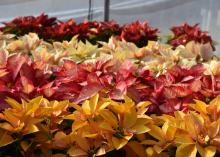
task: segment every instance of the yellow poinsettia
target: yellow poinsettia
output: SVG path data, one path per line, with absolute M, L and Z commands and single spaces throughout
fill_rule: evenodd
M 217 150 L 219 150 L 219 143 L 215 141 L 219 141 L 220 134 L 219 129 L 220 129 L 219 118 L 220 118 L 218 113 L 220 113 L 218 109 L 220 106 L 219 102 L 220 98 L 219 96 L 212 101 L 211 101 L 209 105 L 208 105 L 203 102 L 197 100 L 196 99 L 195 104 L 190 105 L 194 111 L 190 111 L 189 113 L 185 114 L 181 113 L 183 115 L 176 118 L 183 122 L 179 123 L 182 125 L 177 126 L 176 138 L 175 141 L 178 147 L 177 146 L 176 156 L 178 157 L 187 156 L 185 155 L 192 157 L 196 156 L 197 152 L 203 157 L 209 157 L 214 156 Z M 185 153 L 188 152 L 188 154 Z
M 76 111 L 69 115 L 64 118 L 67 119 L 74 120 L 74 122 L 72 127 L 75 131 L 76 130 L 88 124 L 88 123 L 93 121 L 94 120 L 98 120 L 94 118 L 96 118 L 99 116 L 100 112 L 101 112 L 111 103 L 107 101 L 106 102 L 104 101 L 99 100 L 99 94 L 97 94 L 94 96 L 89 100 L 85 100 L 82 104 L 81 106 L 77 105 L 78 104 L 71 103 L 70 105 L 76 109 Z
M 74 140 L 75 143 L 70 147 L 67 153 L 69 156 L 76 157 L 93 157 L 103 155 L 107 153 L 108 151 L 112 150 L 112 148 L 109 143 L 108 143 L 101 138 L 96 138 L 94 139 L 82 137 L 80 134 L 78 135 L 79 134 L 75 135 Z
M 208 104 L 201 101 L 195 100 L 195 104 L 190 104 L 190 110 L 185 113 L 181 111 L 176 111 L 173 116 L 171 115 L 161 115 L 163 116 L 152 115 L 150 116 L 153 120 L 151 124 L 148 125 L 149 131 L 144 135 L 137 136 L 137 138 L 146 148 L 146 152 L 147 156 L 167 156 L 166 152 L 172 149 L 176 148 L 176 157 L 195 157 L 199 153 L 203 157 L 210 157 L 215 156 L 216 152 L 220 151 L 220 131 L 220 96 L 218 96 Z
M 153 124 L 148 126 L 150 129 L 151 130 L 147 133 L 151 135 L 155 140 L 151 139 L 147 139 L 143 141 L 142 140 L 142 144 L 147 145 L 153 145 L 153 148 L 156 153 L 159 154 L 163 151 L 170 147 L 173 144 L 175 136 L 176 130 L 175 126 L 173 126 L 167 121 L 160 127 L 158 126 Z
M 43 43 L 43 41 L 39 39 L 38 35 L 35 33 L 30 33 L 28 34 L 27 34 L 23 36 L 18 39 L 11 42 L 7 45 L 7 50 L 11 53 L 19 52 L 20 53 L 27 53 L 25 54 L 31 53 L 29 52 L 35 49 L 35 48 L 39 46 L 39 43 L 40 45 L 42 41 Z
M 110 102 L 103 99 L 99 97 L 99 93 L 88 100 L 84 101 L 81 106 L 73 103 L 69 104 L 76 109 L 72 114 L 69 114 L 64 117 L 65 120 L 71 120 L 73 121 L 72 128 L 72 134 L 74 134 L 75 135 L 74 140 L 75 142 L 68 151 L 69 156 L 88 156 L 92 154 L 98 156 L 96 155 L 101 155 L 113 149 L 112 145 L 106 141 L 106 137 L 104 136 L 108 136 L 108 131 L 102 129 L 98 126 L 103 122 L 103 118 L 100 115 L 101 112 L 107 108 L 110 103 Z M 83 145 L 80 143 L 84 143 Z
M 20 103 L 8 97 L 6 101 L 11 107 L 3 111 L 0 115 L 1 122 L 0 123 L 0 148 L 17 141 L 19 143 L 22 155 L 30 156 L 36 149 L 40 149 L 43 156 L 49 156 L 48 152 L 52 150 L 60 150 L 65 154 L 72 156 L 99 156 L 107 153 L 115 149 L 124 149 L 127 156 L 143 157 L 147 156 L 152 157 L 168 157 L 172 150 L 176 150 L 176 157 L 196 157 L 197 153 L 204 157 L 211 157 L 216 155 L 220 150 L 220 96 L 217 97 L 208 104 L 198 100 L 193 101 L 196 103 L 190 104 L 189 111 L 185 112 L 181 111 L 177 111 L 172 115 L 145 115 L 151 102 L 141 102 L 137 104 L 128 97 L 124 96 L 124 101 L 114 101 L 108 98 L 103 98 L 98 94 L 85 101 L 80 105 L 66 101 L 49 101 L 42 97 L 38 97 L 31 100 L 24 100 Z M 63 156 L 63 154 L 52 154 L 55 156 Z M 68 110 L 72 107 L 75 108 L 75 111 Z M 33 136 L 26 135 L 31 133 Z M 68 125 L 64 125 L 67 121 Z
M 149 157 L 169 157 L 168 153 L 164 152 L 162 152 L 158 154 L 153 147 L 148 147 L 146 150 L 146 156 Z
M 109 105 L 110 110 L 104 110 L 99 114 L 104 118 L 105 122 L 104 125 L 100 126 L 104 129 L 108 130 L 112 132 L 112 136 L 110 140 L 115 148 L 118 149 L 122 148 L 135 134 L 142 134 L 149 131 L 150 130 L 147 125 L 151 120 L 148 116 L 144 116 L 143 108 L 141 107 L 147 107 L 150 103 L 146 102 L 135 105 L 135 104 L 129 97 L 125 97 L 125 101 L 124 103 L 120 103 L 113 101 L 111 101 L 110 107 Z
M 72 114 L 65 117 L 67 119 L 74 120 L 72 127 L 73 130 L 81 134 L 81 136 L 88 138 L 97 138 L 100 136 L 107 140 L 111 144 L 117 149 L 119 149 L 126 145 L 129 140 L 136 134 L 141 134 L 149 131 L 147 124 L 151 120 L 149 116 L 144 115 L 146 111 L 146 109 L 150 103 L 148 102 L 143 102 L 139 104 L 135 105 L 135 103 L 129 98 L 125 96 L 125 103 L 120 103 L 106 99 L 99 99 L 99 95 L 97 94 L 89 100 L 87 100 L 83 103 L 81 107 L 75 104 L 70 105 L 77 109 Z
M 34 99 L 33 99 L 29 102 L 27 102 L 23 100 L 22 104 L 21 104 L 14 100 L 10 98 L 7 98 L 6 101 L 12 108 L 5 109 L 1 115 L 1 119 L 3 119 L 7 122 L 0 123 L 0 127 L 6 130 L 13 132 L 21 132 L 24 134 L 32 133 L 38 131 L 38 129 L 36 125 L 34 125 L 38 123 L 43 120 L 42 119 L 37 117 L 37 112 L 41 112 L 40 106 L 46 101 L 42 98 L 44 97 L 38 97 Z
M 0 129 L 0 147 L 1 147 L 5 146 L 14 142 L 15 140 L 9 133 L 9 132 L 2 129 Z
M 0 123 L 0 128 L 3 135 L 1 140 L 5 142 L 1 145 L 9 144 L 11 139 L 12 141 L 11 134 L 17 133 L 19 140 L 21 140 L 21 147 L 26 151 L 28 148 L 28 143 L 25 141 L 23 141 L 22 136 L 29 134 L 35 134 L 36 136 L 35 142 L 39 143 L 46 142 L 49 140 L 50 132 L 52 136 L 54 128 L 56 131 L 58 123 L 62 122 L 62 116 L 67 113 L 66 110 L 68 106 L 68 101 L 62 101 L 60 102 L 56 101 L 52 101 L 50 102 L 44 98 L 40 96 L 28 101 L 22 100 L 22 102 L 20 103 L 13 99 L 9 98 L 6 99 L 6 102 L 12 107 L 7 109 L 5 109 L 0 115 L 0 119 L 2 120 Z M 47 124 L 45 120 L 49 120 L 50 122 L 48 123 Z M 46 137 L 45 141 L 43 138 Z M 41 123 L 45 121 L 44 124 Z M 37 138 L 40 137 L 42 138 Z M 48 145 L 49 147 L 49 142 Z

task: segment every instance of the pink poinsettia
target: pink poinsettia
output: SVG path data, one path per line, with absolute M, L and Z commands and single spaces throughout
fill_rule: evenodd
M 176 110 L 183 110 L 187 109 L 187 105 L 185 109 L 184 103 L 187 103 L 197 98 L 198 93 L 202 88 L 200 79 L 201 79 L 203 73 L 203 69 L 202 65 L 199 64 L 189 69 L 185 69 L 180 67 L 175 67 L 170 71 L 165 74 L 160 76 L 155 80 L 153 96 L 156 100 L 159 105 L 159 108 L 162 113 L 168 113 L 172 112 Z
M 205 101 L 209 101 L 216 97 L 220 92 L 220 74 L 208 75 L 204 73 L 205 69 L 202 64 L 197 64 L 189 68 L 176 66 L 167 71 L 167 72 L 156 77 L 148 70 L 136 65 L 130 61 L 127 60 L 119 66 L 115 65 L 110 61 L 105 61 L 101 60 L 93 62 L 83 63 L 77 64 L 70 60 L 64 60 L 63 65 L 48 67 L 49 65 L 40 61 L 36 62 L 32 61 L 28 56 L 16 54 L 8 57 L 2 54 L 0 70 L 0 93 L 1 109 L 8 107 L 4 101 L 5 97 L 12 97 L 19 101 L 22 99 L 31 99 L 37 96 L 42 95 L 50 100 L 69 100 L 79 104 L 83 101 L 90 98 L 98 93 L 107 98 L 109 97 L 115 100 L 123 101 L 124 95 L 127 95 L 137 102 L 148 100 L 152 102 L 152 104 L 148 112 L 160 114 L 162 113 L 171 114 L 177 110 L 188 111 L 188 105 L 196 99 Z
M 124 98 L 123 97 L 127 92 L 128 88 L 132 86 L 135 82 L 137 78 L 136 78 L 134 74 L 135 70 L 134 65 L 129 61 L 125 61 L 120 67 L 115 76 L 115 82 L 114 87 L 110 92 L 109 94 L 111 98 L 119 100 Z
M 72 61 L 66 60 L 63 65 L 49 68 L 47 64 L 40 62 L 34 62 L 26 56 L 18 55 L 11 55 L 0 68 L 0 86 L 1 98 L 10 97 L 14 98 L 19 101 L 22 99 L 30 99 L 35 97 L 41 95 L 51 100 L 69 100 L 74 101 L 78 103 L 96 94 L 106 85 L 111 83 L 111 79 L 110 75 L 102 74 L 102 71 L 99 71 L 100 66 L 98 63 L 93 66 L 97 68 L 95 69 L 91 68 L 91 65 L 85 65 L 77 64 Z
M 220 77 L 217 75 L 213 76 L 204 74 L 204 68 L 202 64 L 198 64 L 190 68 L 185 68 L 177 66 L 170 70 L 166 73 L 155 78 L 151 79 L 144 83 L 144 88 L 138 90 L 141 96 L 141 100 L 150 100 L 153 104 L 148 112 L 157 113 L 162 113 L 171 114 L 177 110 L 184 110 L 182 111 L 188 110 L 188 105 L 194 101 L 195 99 L 205 101 L 210 101 L 218 95 L 220 91 Z M 148 80 L 151 77 L 147 76 Z M 144 78 L 142 81 L 143 82 Z
M 63 100 L 67 99 L 75 102 L 78 103 L 82 102 L 82 101 L 91 97 L 98 93 L 101 90 L 111 84 L 112 78 L 110 74 L 104 69 L 106 62 L 102 62 L 102 61 L 90 64 L 77 64 L 72 61 L 66 60 L 62 66 L 58 67 L 53 71 L 53 75 L 55 76 L 55 79 L 51 82 L 41 88 L 41 93 L 44 94 L 45 90 L 47 91 L 51 91 L 50 93 L 52 94 L 48 95 L 49 100 L 50 99 Z
M 47 67 L 43 64 L 39 62 L 32 62 L 31 59 L 26 56 L 18 55 L 13 55 L 9 57 L 8 57 L 4 64 L 3 63 L 0 69 L 1 72 L 0 81 L 1 102 L 2 101 L 7 97 L 12 97 L 20 101 L 22 99 L 29 99 L 34 97 L 38 95 L 37 92 L 38 88 L 48 82 L 48 78 L 49 79 L 51 74 L 47 73 Z

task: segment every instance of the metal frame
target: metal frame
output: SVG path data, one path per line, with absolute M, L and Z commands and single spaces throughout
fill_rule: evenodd
M 104 21 L 109 21 L 110 5 L 110 0 L 105 0 L 104 5 Z
M 87 19 L 90 21 L 92 21 L 93 17 L 93 4 L 92 0 L 89 0 L 89 6 L 88 11 L 88 15 Z
M 104 3 L 104 21 L 109 21 L 110 9 L 110 0 L 105 0 Z M 89 0 L 88 13 L 88 17 L 86 18 L 90 21 L 94 20 L 93 19 L 93 4 L 92 0 Z

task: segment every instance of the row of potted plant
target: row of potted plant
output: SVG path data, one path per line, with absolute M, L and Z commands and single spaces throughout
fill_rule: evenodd
M 220 111 L 219 108 L 219 96 L 214 99 L 208 104 L 201 101 L 195 100 L 195 103 L 190 104 L 190 108 L 188 112 L 176 111 L 171 115 L 164 114 L 160 116 L 156 115 L 145 115 L 151 103 L 147 101 L 136 103 L 128 97 L 124 96 L 124 102 L 118 102 L 97 94 L 86 100 L 80 105 L 66 101 L 50 101 L 40 96 L 30 100 L 23 100 L 20 103 L 13 99 L 7 97 L 6 102 L 11 106 L 0 114 L 1 121 L 0 126 L 0 149 L 1 156 L 25 156 L 60 157 L 71 156 L 78 157 L 111 156 L 142 157 L 167 157 L 171 156 L 182 157 L 194 157 L 198 156 L 207 157 L 211 157 L 219 154 L 220 145 L 219 140 L 220 135 L 219 126 Z
M 72 36 L 78 35 L 79 39 L 83 41 L 87 40 L 94 44 L 98 44 L 98 41 L 103 41 L 107 42 L 110 37 L 114 36 L 121 40 L 135 43 L 139 47 L 146 46 L 149 40 L 153 40 L 156 41 L 160 38 L 158 29 L 150 26 L 147 21 L 142 22 L 138 21 L 127 24 L 121 25 L 114 21 L 103 22 L 97 21 L 85 21 L 80 23 L 76 23 L 72 18 L 64 22 L 59 20 L 55 17 L 50 17 L 44 14 L 42 14 L 36 17 L 32 16 L 17 17 L 11 21 L 2 23 L 4 26 L 0 28 L 0 30 L 6 33 L 16 34 L 14 35 L 20 36 L 24 35 L 30 32 L 34 32 L 38 34 L 40 38 L 42 38 L 47 41 L 56 41 L 71 40 Z M 190 41 L 194 41 L 205 44 L 205 43 L 210 42 L 214 50 L 214 44 L 211 37 L 209 36 L 207 32 L 203 31 L 199 28 L 198 24 L 191 26 L 184 22 L 181 26 L 175 26 L 171 28 L 172 35 L 170 37 L 167 42 L 175 47 L 186 44 Z
M 0 156 L 34 156 L 44 157 L 85 156 L 92 157 L 96 156 L 165 157 L 171 156 L 184 157 L 211 157 L 219 154 L 220 148 L 219 140 L 220 134 L 219 112 L 220 74 L 220 60 L 214 53 L 215 49 L 213 41 L 207 32 L 201 31 L 198 25 L 191 26 L 186 23 L 180 26 L 172 27 L 173 35 L 164 44 L 158 38 L 158 30 L 150 27 L 145 23 L 138 22 L 121 26 L 112 22 L 85 22 L 77 24 L 72 20 L 65 22 L 60 22 L 55 18 L 51 18 L 43 14 L 38 17 L 20 17 L 5 24 L 0 35 L 0 152 Z M 105 30 L 115 30 L 119 32 L 106 35 Z

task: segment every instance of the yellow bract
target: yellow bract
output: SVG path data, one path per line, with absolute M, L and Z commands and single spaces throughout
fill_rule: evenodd
M 145 115 L 151 102 L 142 102 L 135 104 L 133 100 L 125 95 L 124 100 L 120 102 L 100 97 L 99 93 L 94 96 L 80 105 L 66 101 L 49 101 L 42 97 L 38 97 L 31 100 L 22 100 L 21 103 L 9 98 L 5 100 L 11 107 L 3 111 L 0 115 L 1 122 L 0 123 L 0 147 L 6 146 L 16 141 L 19 143 L 22 152 L 28 155 L 34 151 L 35 147 L 41 149 L 43 154 L 47 154 L 48 150 L 57 149 L 66 150 L 64 154 L 69 154 L 69 156 L 99 156 L 107 153 L 115 149 L 124 149 L 130 156 L 169 157 L 167 152 L 173 149 L 175 150 L 172 155 L 179 157 L 195 157 L 198 153 L 203 157 L 211 157 L 216 155 L 220 150 L 220 96 L 217 97 L 208 104 L 201 101 L 195 100 L 195 103 L 190 105 L 190 110 L 186 112 L 181 111 L 177 111 L 172 115 Z M 30 136 L 28 141 L 26 137 L 29 133 L 35 136 Z M 55 156 L 63 156 L 62 152 L 61 154 L 52 154 Z
M 144 137 L 137 136 L 137 137 L 146 148 L 146 152 L 148 156 L 152 156 L 156 153 L 158 156 L 169 149 L 176 148 L 176 157 L 196 157 L 197 152 L 203 157 L 210 157 L 215 156 L 216 152 L 220 151 L 220 142 L 216 142 L 220 140 L 220 97 L 218 96 L 208 104 L 201 101 L 195 100 L 195 103 L 190 105 L 191 109 L 185 113 L 181 111 L 176 111 L 173 116 L 168 115 L 156 116 L 151 115 L 154 123 L 148 126 L 150 130 Z
M 139 105 L 135 106 L 135 104 L 129 97 L 125 97 L 125 102 L 121 103 L 107 99 L 99 98 L 99 95 L 97 94 L 89 100 L 84 101 L 81 107 L 75 104 L 71 105 L 77 110 L 72 114 L 64 118 L 67 119 L 74 120 L 72 125 L 72 129 L 80 133 L 83 137 L 92 138 L 99 138 L 99 136 L 105 136 L 107 141 L 110 142 L 115 149 L 119 149 L 125 146 L 132 137 L 136 134 L 141 134 L 150 130 L 147 126 L 149 122 L 149 118 L 144 116 L 143 116 L 145 109 L 150 103 L 144 102 L 140 103 Z M 139 110 L 141 111 L 139 115 Z

